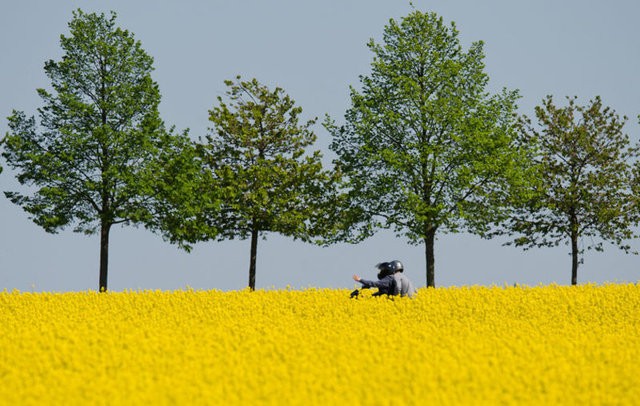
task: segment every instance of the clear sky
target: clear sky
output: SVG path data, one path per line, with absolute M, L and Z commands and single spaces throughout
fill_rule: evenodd
M 161 115 L 166 124 L 189 130 L 193 137 L 206 134 L 208 111 L 225 89 L 223 81 L 239 74 L 271 86 L 281 86 L 303 109 L 305 118 L 330 116 L 340 122 L 349 103 L 348 85 L 359 86 L 359 75 L 369 73 L 372 54 L 365 45 L 371 37 L 381 42 L 381 33 L 390 18 L 399 19 L 413 10 L 406 0 L 285 0 L 211 0 L 201 1 L 127 0 L 97 1 L 3 0 L 0 9 L 0 135 L 8 130 L 6 118 L 14 108 L 33 116 L 41 103 L 35 88 L 50 86 L 43 69 L 45 60 L 60 58 L 59 36 L 67 33 L 73 10 L 79 8 L 86 12 L 117 12 L 119 26 L 130 30 L 156 62 L 154 76 L 162 92 Z M 637 23 L 640 1 L 553 0 L 413 1 L 415 9 L 434 12 L 457 24 L 465 49 L 472 41 L 483 40 L 491 92 L 504 87 L 521 90 L 520 112 L 532 116 L 534 107 L 549 93 L 560 103 L 567 96 L 577 96 L 582 104 L 599 94 L 605 105 L 630 118 L 624 129 L 635 143 L 640 136 L 640 30 Z M 109 289 L 118 291 L 128 289 L 244 289 L 248 284 L 249 241 L 209 242 L 196 245 L 192 253 L 185 253 L 143 228 L 115 227 L 111 230 Z M 374 279 L 373 264 L 397 258 L 404 262 L 407 275 L 419 286 L 426 285 L 424 246 L 412 246 L 388 232 L 383 232 L 358 245 L 340 244 L 322 249 L 270 233 L 258 246 L 256 288 L 353 288 L 352 273 Z M 34 224 L 22 210 L 0 195 L 0 290 L 43 291 L 76 291 L 98 288 L 99 237 L 72 233 L 71 228 L 50 235 Z M 570 283 L 570 259 L 568 246 L 528 250 L 502 246 L 503 240 L 484 240 L 468 234 L 440 235 L 435 246 L 437 286 Z M 604 253 L 587 252 L 578 274 L 579 283 L 640 281 L 640 257 L 627 254 L 607 244 Z M 16 190 L 15 173 L 6 167 L 0 178 L 0 191 Z M 329 157 L 327 132 L 317 124 L 318 147 Z M 640 250 L 638 240 L 631 245 Z

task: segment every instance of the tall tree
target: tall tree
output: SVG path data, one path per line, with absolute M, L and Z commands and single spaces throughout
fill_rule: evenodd
M 520 203 L 507 224 L 511 234 L 518 236 L 511 243 L 526 248 L 556 246 L 564 242 L 571 246 L 571 285 L 577 284 L 578 268 L 584 248 L 580 248 L 580 241 L 589 249 L 602 250 L 604 241 L 612 242 L 629 253 L 628 240 L 635 237 L 634 227 L 638 221 L 638 184 L 633 172 L 638 159 L 638 146 L 631 146 L 629 137 L 622 132 L 627 118 L 618 116 L 614 110 L 603 105 L 601 98 L 597 97 L 584 106 L 576 104 L 576 97 L 569 98 L 566 107 L 556 107 L 551 96 L 547 96 L 542 105 L 534 108 L 538 126 L 534 126 L 527 116 L 522 117 L 522 138 L 536 149 L 536 162 L 533 168 L 536 173 L 534 187 L 528 199 Z
M 16 111 L 9 117 L 9 132 L 5 138 L 3 155 L 10 167 L 18 171 L 17 178 L 21 184 L 30 186 L 25 194 L 13 191 L 4 193 L 14 203 L 23 207 L 35 223 L 52 233 L 71 224 L 75 224 L 74 231 L 91 234 L 100 231 L 100 256 L 99 291 L 107 290 L 109 235 L 112 225 L 149 221 L 152 216 L 153 180 L 162 168 L 161 161 L 188 142 L 186 134 L 175 136 L 166 130 L 158 112 L 160 93 L 157 85 L 151 78 L 153 60 L 129 31 L 116 27 L 116 14 L 112 12 L 110 17 L 76 10 L 69 24 L 70 36 L 61 36 L 60 43 L 64 54 L 59 61 L 47 60 L 44 69 L 53 90 L 37 89 L 45 105 L 39 109 L 39 127 L 34 117 L 27 117 L 24 112 Z
M 320 151 L 306 151 L 317 139 L 311 128 L 315 120 L 300 124 L 298 119 L 303 110 L 279 87 L 271 90 L 256 80 L 243 81 L 239 75 L 235 81 L 227 81 L 226 100 L 218 96 L 218 105 L 211 110 L 209 118 L 214 127 L 198 147 L 200 158 L 206 170 L 201 179 L 207 187 L 201 187 L 201 212 L 193 214 L 180 239 L 193 241 L 212 239 L 250 239 L 249 289 L 255 290 L 257 248 L 259 237 L 265 237 L 265 232 L 275 232 L 309 242 L 322 234 L 327 215 L 324 207 L 337 175 L 323 168 Z
M 330 148 L 338 155 L 337 165 L 349 180 L 347 191 L 350 200 L 347 207 L 349 230 L 342 238 L 357 240 L 370 236 L 378 227 L 393 228 L 398 236 L 404 235 L 411 244 L 425 244 L 427 286 L 435 287 L 435 262 L 434 247 L 437 233 L 466 230 L 483 235 L 488 230 L 490 222 L 500 218 L 509 178 L 516 174 L 519 150 L 514 143 L 514 113 L 518 92 L 505 90 L 494 96 L 486 91 L 489 79 L 484 70 L 483 42 L 474 42 L 466 53 L 462 48 L 454 22 L 447 26 L 437 14 L 414 11 L 399 22 L 392 19 L 384 29 L 383 45 L 371 40 L 367 45 L 374 54 L 370 75 L 361 76 L 362 91 L 351 88 L 351 106 L 346 112 L 344 126 L 338 126 L 327 117 L 325 125 L 334 137 Z

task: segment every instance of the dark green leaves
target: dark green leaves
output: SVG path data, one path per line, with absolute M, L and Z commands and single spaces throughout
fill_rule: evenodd
M 629 137 L 622 132 L 627 117 L 621 118 L 610 108 L 603 105 L 601 99 L 597 97 L 584 106 L 576 104 L 576 98 L 568 98 L 567 106 L 557 107 L 549 95 L 535 110 L 537 121 L 536 127 L 526 116 L 522 120 L 522 138 L 536 150 L 534 172 L 529 197 L 516 206 L 516 212 L 508 223 L 512 234 L 518 235 L 512 243 L 526 248 L 558 245 L 562 243 L 572 243 L 573 256 L 578 258 L 577 240 L 584 241 L 586 248 L 601 250 L 603 241 L 609 241 L 628 251 L 630 247 L 624 242 L 635 236 L 632 227 L 638 223 L 638 207 L 637 174 L 633 173 L 638 154 L 638 147 L 630 145 Z
M 235 81 L 225 81 L 228 88 L 224 98 L 219 96 L 217 105 L 209 112 L 213 127 L 205 139 L 195 145 L 195 159 L 202 169 L 185 195 L 194 196 L 193 202 L 185 213 L 179 235 L 174 232 L 171 238 L 182 243 L 213 239 L 252 238 L 252 250 L 257 246 L 257 238 L 267 232 L 274 232 L 306 241 L 317 239 L 332 231 L 334 206 L 328 205 L 337 176 L 323 169 L 320 151 L 307 151 L 317 139 L 311 128 L 315 120 L 300 123 L 301 108 L 279 87 L 271 90 L 254 79 L 244 82 L 238 76 Z M 250 267 L 250 287 L 255 288 L 255 251 L 252 251 Z
M 180 149 L 186 142 L 186 135 L 175 136 L 166 130 L 158 112 L 160 97 L 158 87 L 151 77 L 153 59 L 145 53 L 132 34 L 115 26 L 115 12 L 108 18 L 101 14 L 86 14 L 78 9 L 69 25 L 70 36 L 61 36 L 60 44 L 64 54 L 61 60 L 45 62 L 45 72 L 51 83 L 51 90 L 37 89 L 44 105 L 39 109 L 38 119 L 15 111 L 9 119 L 9 132 L 5 140 L 3 155 L 9 166 L 16 170 L 19 183 L 31 187 L 24 193 L 6 192 L 7 196 L 31 215 L 34 221 L 50 233 L 73 223 L 77 232 L 93 233 L 100 229 L 108 231 L 113 224 L 129 222 L 151 224 L 154 216 L 156 194 L 155 177 L 162 176 L 161 158 Z M 101 265 L 101 272 L 106 272 L 106 259 Z
M 368 237 L 378 227 L 391 228 L 414 244 L 432 241 L 436 230 L 456 232 L 462 228 L 482 234 L 487 232 L 491 223 L 502 217 L 508 186 L 518 171 L 518 159 L 522 154 L 515 144 L 514 115 L 517 92 L 504 90 L 501 94 L 490 96 L 485 89 L 488 81 L 484 68 L 483 42 L 476 42 L 465 52 L 462 48 L 454 25 L 446 26 L 436 14 L 415 11 L 398 22 L 391 20 L 384 30 L 383 45 L 370 40 L 369 47 L 374 54 L 370 75 L 361 76 L 362 90 L 351 90 L 351 106 L 345 114 L 345 124 L 339 127 L 328 118 L 324 124 L 334 137 L 330 148 L 339 156 L 336 164 L 349 180 L 345 186 L 348 203 L 343 218 L 348 230 L 344 238 L 355 240 Z M 427 267 L 433 262 L 433 258 L 427 258 Z
M 320 207 L 317 203 L 323 199 L 324 188 L 332 176 L 322 169 L 320 152 L 307 153 L 307 148 L 315 142 L 316 136 L 310 129 L 316 120 L 299 123 L 299 116 L 302 110 L 281 88 L 269 89 L 255 80 L 243 81 L 238 77 L 236 82 L 228 81 L 227 101 L 219 98 L 219 104 L 210 111 L 210 120 L 214 125 L 213 131 L 206 137 L 207 143 L 200 146 L 203 161 L 210 171 L 221 196 L 222 204 L 221 212 L 215 221 L 221 238 L 247 238 L 253 230 L 272 231 L 307 240 L 315 234 L 309 220 Z

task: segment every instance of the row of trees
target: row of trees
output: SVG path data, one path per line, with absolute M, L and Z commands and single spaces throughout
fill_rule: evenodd
M 131 33 L 116 26 L 116 13 L 106 16 L 77 10 L 69 24 L 70 36 L 61 36 L 62 59 L 44 64 L 52 90 L 37 89 L 44 103 L 36 119 L 16 110 L 9 118 L 9 131 L 2 142 L 2 155 L 27 192 L 5 191 L 6 197 L 29 213 L 33 221 L 51 233 L 73 224 L 75 231 L 101 235 L 99 290 L 107 290 L 109 231 L 115 224 L 140 224 L 188 250 L 198 241 L 250 238 L 249 288 L 255 289 L 257 243 L 268 231 L 319 244 L 360 241 L 387 227 L 412 244 L 425 246 L 427 286 L 435 286 L 435 240 L 439 233 L 466 231 L 485 237 L 509 234 L 511 243 L 526 248 L 570 243 L 572 252 L 572 284 L 577 284 L 580 238 L 597 237 L 589 246 L 599 250 L 607 240 L 626 250 L 639 220 L 638 197 L 639 174 L 638 149 L 623 132 L 625 121 L 596 97 L 583 107 L 570 97 L 566 106 L 558 108 L 550 95 L 534 110 L 537 123 L 517 113 L 518 91 L 504 89 L 496 94 L 488 93 L 482 42 L 473 43 L 466 52 L 461 46 L 455 24 L 446 25 L 437 14 L 415 11 L 399 21 L 391 20 L 384 30 L 383 43 L 368 42 L 374 55 L 370 74 L 361 76 L 361 89 L 351 88 L 351 104 L 341 125 L 328 116 L 323 124 L 333 138 L 329 149 L 337 156 L 331 168 L 323 167 L 321 151 L 310 149 L 317 138 L 312 128 L 316 121 L 299 122 L 302 109 L 280 88 L 270 89 L 254 79 L 225 81 L 227 92 L 208 113 L 213 127 L 205 136 L 193 141 L 187 132 L 166 127 L 158 112 L 160 92 L 151 75 L 154 63 Z

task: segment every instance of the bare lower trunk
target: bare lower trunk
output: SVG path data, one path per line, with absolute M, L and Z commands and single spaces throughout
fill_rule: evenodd
M 570 236 L 571 240 L 572 256 L 572 264 L 571 285 L 577 285 L 577 275 L 579 260 L 578 255 L 579 257 L 578 241 L 579 233 L 578 220 L 574 209 L 570 209 L 569 216 Z
M 251 235 L 250 263 L 249 272 L 249 287 L 251 291 L 255 291 L 256 267 L 257 248 L 258 236 L 258 230 L 253 229 Z
M 427 287 L 435 287 L 435 258 L 434 253 L 435 233 L 435 229 L 431 227 L 428 227 L 424 241 L 425 243 L 426 269 L 426 273 Z
M 572 235 L 571 239 L 572 239 L 571 243 L 572 247 L 572 264 L 571 285 L 577 285 L 577 276 L 579 260 L 578 255 L 579 255 L 578 248 L 578 240 L 577 235 Z
M 103 223 L 101 227 L 100 236 L 100 259 L 99 282 L 99 292 L 107 292 L 108 261 L 109 243 L 109 236 L 111 224 L 107 223 Z

